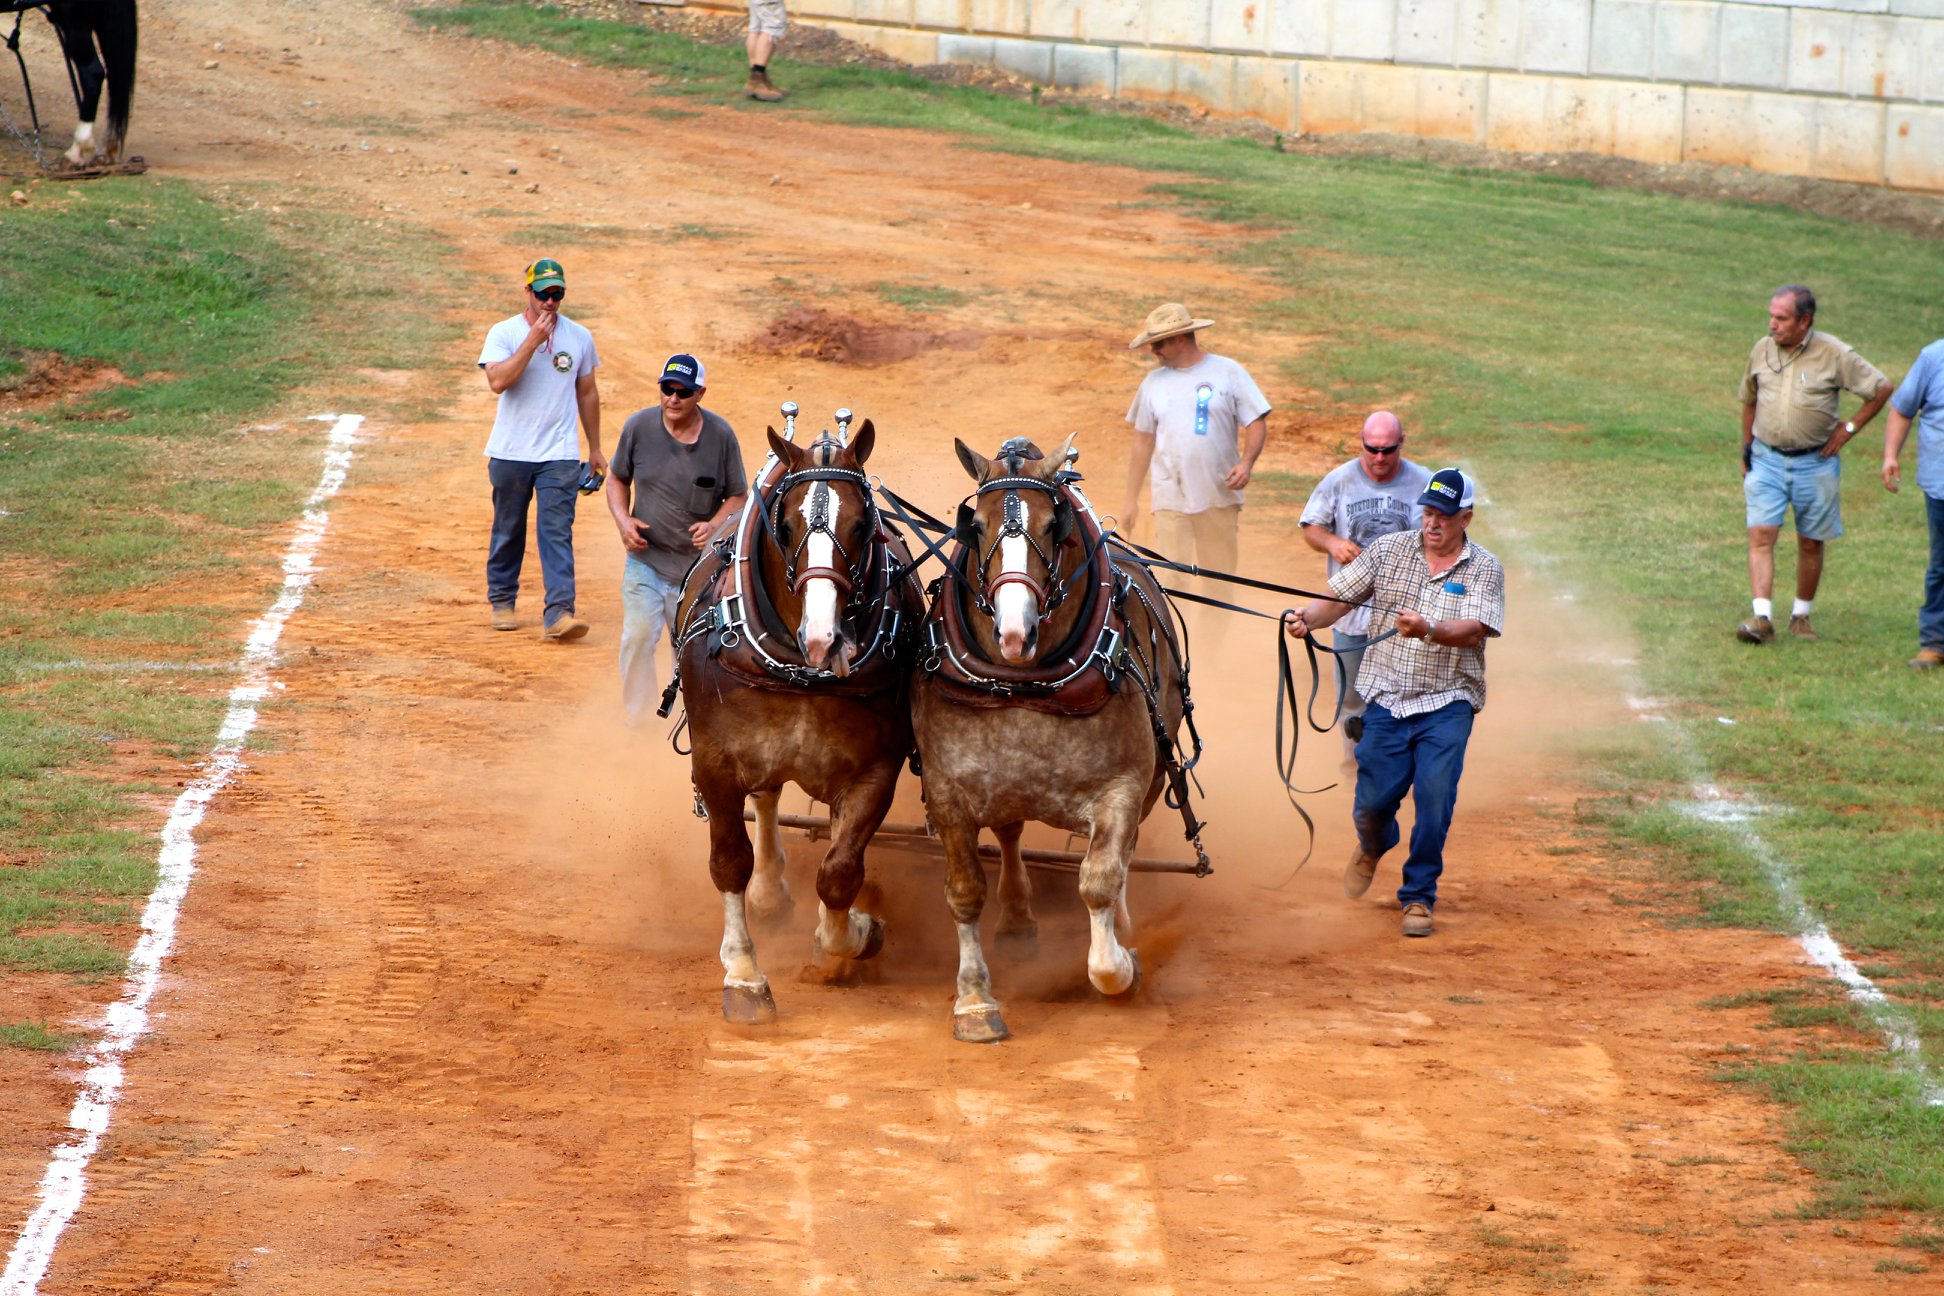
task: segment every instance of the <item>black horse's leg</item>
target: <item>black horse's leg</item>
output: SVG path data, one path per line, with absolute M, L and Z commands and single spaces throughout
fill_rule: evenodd
M 78 3 L 56 3 L 49 6 L 48 17 L 54 25 L 73 80 L 78 118 L 72 144 L 63 159 L 71 165 L 83 165 L 96 157 L 95 126 L 106 71 L 96 51 L 90 6 Z
M 135 0 L 98 0 L 98 14 L 95 25 L 95 33 L 105 67 L 108 108 L 106 132 L 98 132 L 97 153 L 102 161 L 113 163 L 121 160 L 131 108 L 137 57 L 138 27 Z

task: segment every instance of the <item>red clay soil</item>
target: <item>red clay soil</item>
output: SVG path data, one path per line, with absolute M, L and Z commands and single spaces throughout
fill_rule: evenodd
M 257 198 L 436 229 L 480 283 L 460 341 L 411 390 L 449 402 L 449 420 L 388 422 L 385 390 L 333 517 L 317 583 L 284 637 L 283 694 L 248 770 L 211 810 L 154 1034 L 132 1056 L 126 1093 L 45 1292 L 1181 1292 L 1705 1292 L 1878 1290 L 1899 1222 L 1791 1220 L 1814 1185 L 1779 1145 L 1779 1113 L 1711 1073 L 1764 1036 L 1758 1010 L 1703 1011 L 1709 997 L 1799 983 L 1796 947 L 1764 933 L 1670 930 L 1613 898 L 1623 869 L 1573 840 L 1573 735 L 1626 721 L 1582 656 L 1595 634 L 1512 555 L 1512 605 L 1467 773 L 1435 937 L 1401 940 L 1389 862 L 1366 900 L 1342 898 L 1348 793 L 1311 797 L 1323 828 L 1314 861 L 1282 888 L 1302 839 L 1269 768 L 1268 641 L 1251 625 L 1200 656 L 1213 878 L 1140 878 L 1131 898 L 1148 985 L 1132 1004 L 1104 1004 L 1084 983 L 1085 919 L 1068 880 L 1042 878 L 1042 955 L 994 969 L 1015 1039 L 987 1049 L 950 1040 L 953 946 L 936 862 L 884 851 L 874 866 L 890 943 L 861 986 L 799 982 L 809 951 L 808 847 L 796 860 L 797 918 L 758 941 L 782 1014 L 772 1028 L 730 1028 L 719 1019 L 719 914 L 682 759 L 620 723 L 615 665 L 621 551 L 602 508 L 580 514 L 580 644 L 542 643 L 535 560 L 517 634 L 490 631 L 481 582 L 488 495 L 480 454 L 493 403 L 472 362 L 486 326 L 517 308 L 517 268 L 542 252 L 566 262 L 570 311 L 597 334 L 609 442 L 671 351 L 694 350 L 753 461 L 779 401 L 875 418 L 878 473 L 938 511 L 965 487 L 949 444 L 1076 432 L 1099 502 L 1117 507 L 1125 474 L 1122 416 L 1142 363 L 1124 347 L 1154 302 L 1181 298 L 1219 320 L 1206 341 L 1250 364 L 1281 403 L 1302 343 L 1238 323 L 1272 289 L 1220 260 L 1237 234 L 1149 204 L 1143 174 L 989 154 L 911 131 L 842 129 L 729 101 L 677 119 L 645 79 L 415 29 L 384 4 L 212 0 L 148 6 L 134 147 L 156 168 Z M 22 1220 L 75 1092 L 72 1065 L 14 1051 L 0 1077 L 0 1211 Z M 967 340 L 864 366 L 757 343 L 802 310 Z M 1269 464 L 1315 472 L 1343 455 L 1356 414 L 1275 435 Z M 1247 566 L 1267 577 L 1314 582 L 1319 564 L 1282 522 L 1249 527 Z M 950 289 L 957 305 L 906 317 L 876 290 L 886 282 Z M 19 986 L 34 1011 L 85 1007 L 63 983 Z M 1306 748 L 1304 780 L 1335 776 L 1334 736 Z M 1179 828 L 1157 815 L 1142 849 L 1180 853 Z M 922 815 L 908 781 L 894 818 Z

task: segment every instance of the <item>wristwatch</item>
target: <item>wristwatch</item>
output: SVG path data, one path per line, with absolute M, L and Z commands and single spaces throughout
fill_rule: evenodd
M 1855 436 L 1857 430 L 1854 422 L 1846 420 L 1842 426 L 1845 433 L 1850 436 Z

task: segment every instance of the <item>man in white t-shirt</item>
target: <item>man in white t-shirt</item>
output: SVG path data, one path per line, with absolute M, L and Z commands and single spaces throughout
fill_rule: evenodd
M 1126 501 L 1118 520 L 1121 531 L 1133 533 L 1143 484 L 1150 485 L 1157 548 L 1172 560 L 1232 573 L 1237 565 L 1239 517 L 1243 494 L 1264 444 L 1269 404 L 1248 372 L 1235 361 L 1199 348 L 1196 332 L 1215 321 L 1195 318 L 1185 305 L 1170 302 L 1154 309 L 1129 349 L 1147 348 L 1161 363 L 1145 377 L 1126 416 L 1135 429 Z
M 516 629 L 515 606 L 525 549 L 528 508 L 538 499 L 536 533 L 546 597 L 542 634 L 551 641 L 568 642 L 586 635 L 588 626 L 576 617 L 572 530 L 581 474 L 577 425 L 585 431 L 590 466 L 598 473 L 606 472 L 607 460 L 601 449 L 599 395 L 594 371 L 600 363 L 591 332 L 558 311 L 565 293 L 564 272 L 556 260 L 542 257 L 525 269 L 525 311 L 492 326 L 478 361 L 500 402 L 486 451 L 493 494 L 493 524 L 487 564 L 487 589 L 495 630 Z
M 1333 576 L 1380 536 L 1413 529 L 1418 520 L 1418 499 L 1428 487 L 1431 474 L 1425 467 L 1401 457 L 1405 436 L 1400 420 L 1390 411 L 1376 411 L 1364 421 L 1361 436 L 1362 454 L 1324 475 L 1310 497 L 1299 520 L 1308 546 L 1328 556 L 1328 575 Z M 1354 744 L 1361 735 L 1365 701 L 1355 686 L 1369 632 L 1369 611 L 1354 607 L 1333 626 L 1339 709 L 1343 718 L 1346 758 L 1354 762 Z

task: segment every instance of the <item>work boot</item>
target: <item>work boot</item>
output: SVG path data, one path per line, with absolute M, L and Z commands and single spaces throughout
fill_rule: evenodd
M 1815 631 L 1811 625 L 1809 615 L 1791 615 L 1787 626 L 1789 633 L 1801 639 L 1813 641 L 1819 639 L 1819 635 Z
M 492 607 L 492 628 L 497 631 L 508 631 L 518 628 L 514 605 L 510 603 L 494 603 Z
M 1907 663 L 1912 668 L 1919 670 L 1932 670 L 1944 665 L 1944 651 L 1927 646 L 1920 649 L 1919 653 Z
M 1771 618 L 1758 616 L 1742 623 L 1737 627 L 1736 638 L 1742 642 L 1752 644 L 1769 644 L 1774 642 L 1775 633 Z
M 745 84 L 744 93 L 748 98 L 764 102 L 778 102 L 785 98 L 785 92 L 774 86 L 767 76 L 767 71 L 752 69 Z
M 1409 937 L 1425 937 L 1431 935 L 1433 930 L 1432 916 L 1429 907 L 1420 902 L 1412 902 L 1404 907 L 1402 921 L 1402 935 Z
M 1343 876 L 1343 888 L 1346 896 L 1353 899 L 1362 897 L 1370 886 L 1380 857 L 1367 854 L 1360 845 L 1354 849 Z
M 553 642 L 570 642 L 584 637 L 588 632 L 589 626 L 571 613 L 563 613 L 544 629 L 544 637 Z

